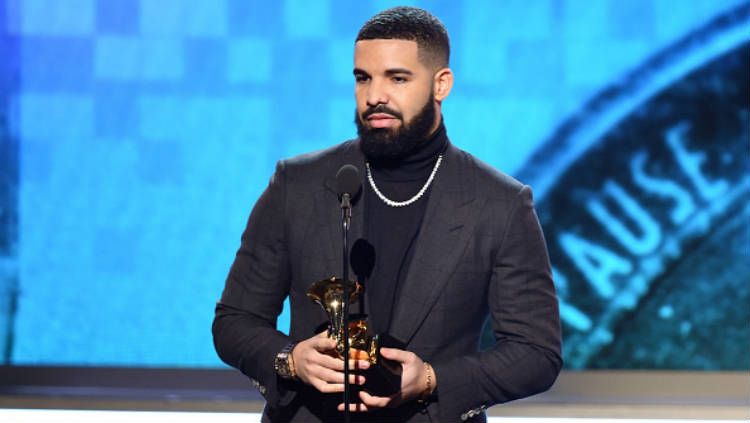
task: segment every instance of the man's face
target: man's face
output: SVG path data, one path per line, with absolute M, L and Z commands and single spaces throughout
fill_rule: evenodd
M 354 74 L 356 82 L 355 94 L 357 106 L 356 111 L 356 121 L 364 152 L 371 158 L 395 158 L 403 155 L 414 149 L 419 141 L 434 131 L 439 124 L 439 113 L 435 106 L 435 100 L 433 96 L 433 71 L 419 60 L 417 43 L 413 41 L 384 39 L 358 41 L 355 47 Z

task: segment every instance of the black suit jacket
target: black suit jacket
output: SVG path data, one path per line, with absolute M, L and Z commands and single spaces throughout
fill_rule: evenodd
M 449 144 L 433 184 L 411 264 L 393 310 L 392 335 L 406 343 L 408 349 L 433 365 L 438 387 L 438 399 L 426 407 L 412 403 L 375 418 L 381 421 L 396 419 L 412 421 L 485 421 L 484 408 L 544 391 L 552 385 L 562 367 L 559 313 L 544 239 L 534 210 L 530 188 Z M 310 283 L 341 274 L 341 219 L 335 187 L 335 174 L 342 165 L 351 163 L 364 170 L 364 158 L 355 139 L 319 152 L 280 162 L 269 185 L 254 207 L 217 308 L 213 328 L 214 342 L 220 358 L 252 379 L 267 401 L 264 421 L 332 421 L 341 415 L 334 410 L 342 396 L 326 396 L 301 383 L 281 380 L 273 371 L 274 356 L 290 341 L 310 338 L 327 318 L 322 309 L 305 296 Z M 291 328 L 289 337 L 276 330 L 276 319 L 288 294 L 291 306 Z M 362 234 L 363 201 L 354 202 L 349 240 L 357 240 Z M 481 332 L 488 315 L 496 343 L 486 351 L 478 351 Z

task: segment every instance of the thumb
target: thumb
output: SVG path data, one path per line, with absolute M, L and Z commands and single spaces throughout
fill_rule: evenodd
M 382 347 L 380 350 L 380 354 L 387 359 L 394 360 L 403 363 L 407 361 L 408 357 L 408 352 L 400 349 Z

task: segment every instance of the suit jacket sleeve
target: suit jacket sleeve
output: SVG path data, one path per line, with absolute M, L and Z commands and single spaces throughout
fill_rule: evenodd
M 494 261 L 488 293 L 488 303 L 492 327 L 496 342 L 492 348 L 475 354 L 459 357 L 443 363 L 433 363 L 436 374 L 439 397 L 438 405 L 441 418 L 452 420 L 468 411 L 532 395 L 547 390 L 554 382 L 562 366 L 559 312 L 545 242 L 533 205 L 531 189 L 524 185 L 517 194 L 507 221 L 500 228 L 505 231 Z
M 288 257 L 285 241 L 286 192 L 284 163 L 280 161 L 269 185 L 257 202 L 250 216 L 241 239 L 241 245 L 229 272 L 221 298 L 217 305 L 212 329 L 215 348 L 220 358 L 226 363 L 238 369 L 252 380 L 270 406 L 284 405 L 293 398 L 294 393 L 288 389 L 288 383 L 277 376 L 274 369 L 274 357 L 290 340 L 287 336 L 276 330 L 276 323 L 289 289 Z

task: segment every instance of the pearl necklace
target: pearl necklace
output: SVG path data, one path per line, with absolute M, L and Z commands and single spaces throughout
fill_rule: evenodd
M 378 197 L 389 206 L 394 207 L 404 207 L 412 204 L 421 198 L 426 192 L 433 180 L 442 161 L 442 155 L 439 155 L 432 171 L 424 185 L 415 196 L 405 201 L 400 202 L 394 201 L 386 197 L 377 187 L 373 178 L 369 162 L 366 162 L 367 177 L 371 187 Z

